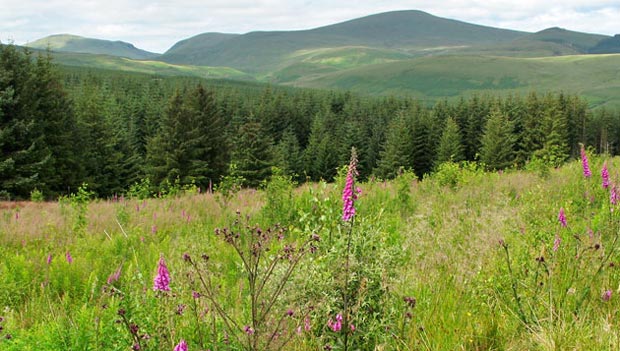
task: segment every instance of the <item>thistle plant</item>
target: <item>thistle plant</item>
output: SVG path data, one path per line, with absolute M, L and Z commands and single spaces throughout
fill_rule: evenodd
M 301 302 L 304 297 L 295 295 L 288 285 L 305 254 L 315 252 L 319 236 L 315 234 L 310 235 L 300 243 L 286 239 L 286 229 L 277 225 L 271 228 L 265 229 L 249 224 L 249 217 L 244 220 L 238 212 L 237 217 L 231 228 L 216 229 L 214 233 L 232 248 L 242 268 L 242 282 L 241 293 L 249 304 L 243 305 L 244 313 L 238 314 L 231 311 L 234 307 L 228 306 L 225 301 L 230 292 L 218 284 L 220 278 L 217 266 L 208 255 L 203 254 L 200 260 L 194 260 L 188 253 L 183 256 L 184 260 L 193 268 L 191 276 L 197 286 L 197 293 L 208 300 L 214 312 L 218 315 L 229 338 L 245 350 L 282 350 L 289 341 L 297 335 L 296 330 L 301 326 L 311 309 L 307 302 Z

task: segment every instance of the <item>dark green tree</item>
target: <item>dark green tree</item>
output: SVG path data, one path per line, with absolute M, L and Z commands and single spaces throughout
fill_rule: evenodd
M 500 110 L 497 106 L 491 112 L 484 128 L 484 133 L 481 140 L 480 161 L 484 163 L 489 169 L 494 170 L 503 169 L 511 166 L 514 162 L 514 153 L 513 149 L 514 141 L 512 132 L 513 130 L 512 124 Z
M 463 148 L 461 141 L 461 137 L 458 126 L 453 118 L 448 118 L 440 138 L 437 150 L 437 156 L 435 160 L 435 165 L 437 166 L 442 163 L 450 161 L 455 162 L 459 162 L 464 160 Z
M 412 160 L 411 162 L 413 140 L 412 133 L 410 115 L 402 111 L 393 119 L 388 128 L 385 142 L 383 146 L 375 173 L 378 176 L 385 179 L 390 179 L 396 177 L 401 168 L 407 169 L 412 167 Z
M 252 187 L 257 187 L 260 183 L 271 175 L 271 169 L 274 164 L 274 158 L 272 153 L 273 143 L 271 139 L 263 129 L 261 123 L 251 116 L 238 127 L 235 138 L 231 160 L 231 163 L 235 165 L 237 170 L 237 174 L 245 179 L 245 185 Z

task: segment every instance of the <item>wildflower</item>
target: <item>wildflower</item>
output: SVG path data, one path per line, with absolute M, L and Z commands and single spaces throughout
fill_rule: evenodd
M 610 290 L 606 290 L 602 295 L 602 297 L 601 297 L 603 301 L 608 301 L 610 300 L 612 295 L 612 291 Z
M 582 162 L 583 172 L 584 177 L 588 178 L 592 176 L 591 171 L 589 167 L 588 161 L 585 149 L 583 145 L 581 147 L 581 158 Z
M 309 331 L 311 330 L 311 326 L 310 319 L 309 317 L 306 317 L 304 321 L 304 329 L 305 331 Z
M 565 209 L 561 208 L 558 215 L 558 220 L 562 226 L 563 227 L 567 227 L 567 222 L 564 210 Z
M 195 299 L 197 299 L 201 297 L 201 294 L 200 293 L 196 291 L 192 291 L 192 297 Z
M 181 339 L 179 343 L 174 347 L 173 351 L 188 351 L 188 347 L 186 341 L 182 339 Z
M 618 189 L 616 185 L 613 185 L 610 191 L 610 201 L 612 205 L 617 205 L 620 199 L 620 197 L 618 193 Z
M 69 264 L 71 264 L 73 261 L 73 259 L 69 251 L 67 251 L 66 254 L 66 259 Z
M 334 322 L 331 318 L 329 319 L 327 324 L 329 328 L 333 330 L 334 332 L 338 332 L 341 330 L 342 326 L 342 316 L 341 314 L 337 314 L 336 317 L 336 322 Z
M 151 233 L 154 234 L 158 233 L 157 232 L 157 227 L 156 225 L 152 225 L 151 229 Z
M 351 332 L 354 332 L 356 328 L 355 328 L 354 324 L 350 324 L 350 328 Z
M 163 257 L 161 257 L 158 264 L 158 270 L 157 274 L 154 279 L 154 283 L 153 290 L 156 291 L 170 291 L 169 282 L 170 284 L 170 275 L 168 269 L 166 265 Z
M 119 280 L 122 268 L 122 264 L 121 266 L 119 266 L 117 270 L 109 276 L 107 280 L 107 284 L 109 285 Z
M 254 333 L 254 329 L 247 325 L 245 326 L 244 327 L 244 332 L 248 335 L 253 335 Z
M 355 213 L 354 201 L 358 199 L 358 194 L 361 193 L 361 190 L 357 190 L 354 194 L 355 182 L 355 178 L 357 175 L 357 155 L 354 147 L 351 151 L 351 158 L 347 174 L 345 186 L 343 190 L 343 215 L 342 217 L 343 221 L 349 221 L 354 217 Z
M 50 265 L 52 261 L 53 257 L 51 253 L 47 256 L 47 260 L 46 261 L 48 265 Z
M 286 315 L 290 317 L 293 316 L 294 312 L 292 309 L 289 309 L 286 313 Z
M 556 234 L 553 247 L 553 251 L 556 252 L 559 248 L 561 242 L 561 238 Z
M 607 166 L 607 162 L 605 162 L 601 171 L 602 182 L 602 186 L 604 189 L 608 189 L 609 185 L 609 174 Z

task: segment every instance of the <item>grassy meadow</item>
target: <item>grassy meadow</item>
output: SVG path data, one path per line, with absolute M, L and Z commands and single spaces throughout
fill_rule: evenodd
M 344 171 L 335 183 L 293 184 L 285 176 L 274 176 L 261 190 L 226 188 L 212 193 L 189 189 L 184 193 L 140 200 L 139 196 L 90 201 L 87 190 L 56 202 L 4 202 L 0 211 L 0 350 L 172 350 L 183 339 L 191 350 L 613 350 L 620 348 L 619 315 L 620 257 L 618 253 L 619 219 L 614 181 L 618 181 L 619 159 L 590 157 L 591 177 L 585 177 L 579 160 L 553 170 L 534 165 L 523 171 L 487 172 L 475 164 L 444 164 L 435 174 L 418 181 L 408 171 L 389 183 L 377 180 L 356 184 L 360 189 L 354 220 L 342 221 L 342 190 L 345 185 Z M 159 262 L 165 262 L 169 275 L 169 290 L 154 290 L 154 278 L 162 279 Z M 612 179 L 608 189 L 602 187 L 601 172 L 605 161 Z M 562 210 L 566 226 L 557 218 Z

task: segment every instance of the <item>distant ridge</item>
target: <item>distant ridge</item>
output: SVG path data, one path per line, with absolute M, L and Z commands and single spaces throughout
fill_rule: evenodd
M 489 44 L 513 40 L 529 33 L 483 26 L 437 17 L 421 11 L 411 10 L 382 13 L 310 30 L 290 31 L 252 32 L 246 34 L 219 38 L 219 42 L 213 43 L 213 36 L 209 34 L 201 35 L 185 40 L 182 47 L 174 47 L 159 58 L 169 63 L 218 66 L 225 65 L 252 71 L 276 68 L 289 56 L 300 50 L 349 46 L 364 46 L 385 49 L 396 49 L 406 52 L 410 52 L 431 47 L 466 46 Z
M 602 39 L 601 41 L 597 43 L 594 47 L 590 48 L 589 53 L 594 54 L 603 54 L 620 53 L 620 34 L 616 34 L 614 37 L 610 37 Z
M 49 49 L 53 51 L 111 55 L 112 56 L 124 57 L 132 59 L 153 59 L 160 55 L 136 48 L 133 44 L 121 41 L 112 41 L 89 38 L 68 34 L 58 34 L 46 37 L 24 45 L 31 48 L 40 49 Z

